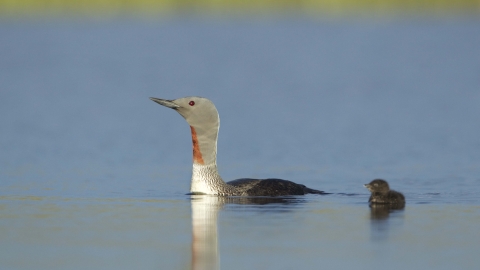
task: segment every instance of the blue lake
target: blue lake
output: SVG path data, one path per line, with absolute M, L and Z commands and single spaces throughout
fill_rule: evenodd
M 478 269 L 480 209 L 480 20 L 473 17 L 321 20 L 296 17 L 260 19 L 216 19 L 179 17 L 155 20 L 129 19 L 96 20 L 76 19 L 28 20 L 1 20 L 0 31 L 0 269 L 319 269 L 368 269 Z M 190 95 L 207 97 L 215 103 L 221 119 L 218 147 L 218 165 L 224 181 L 245 177 L 287 179 L 334 194 L 259 199 L 188 196 L 192 157 L 190 130 L 182 116 L 151 101 L 149 97 L 173 99 Z M 407 198 L 404 210 L 386 212 L 368 207 L 369 191 L 362 186 L 375 178 L 384 178 Z

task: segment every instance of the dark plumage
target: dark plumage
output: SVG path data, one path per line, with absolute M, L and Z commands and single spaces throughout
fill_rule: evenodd
M 304 185 L 298 184 L 291 181 L 280 179 L 271 178 L 267 179 L 259 179 L 243 178 L 227 182 L 228 185 L 231 185 L 243 191 L 249 196 L 280 196 L 293 195 L 318 194 L 325 194 L 325 192 L 309 188 Z
M 384 180 L 380 179 L 376 179 L 367 184 L 363 185 L 369 189 L 372 194 L 369 199 L 369 204 L 385 204 L 392 205 L 398 207 L 403 207 L 405 204 L 405 198 L 403 194 L 399 192 L 390 189 L 388 183 Z

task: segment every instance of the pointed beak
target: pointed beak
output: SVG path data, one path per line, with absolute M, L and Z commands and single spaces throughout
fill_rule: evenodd
M 159 104 L 169 108 L 174 109 L 180 108 L 180 106 L 173 102 L 174 101 L 162 99 L 151 97 L 150 98 L 151 100 Z
M 371 186 L 368 184 L 364 184 L 365 189 L 366 188 L 369 188 Z

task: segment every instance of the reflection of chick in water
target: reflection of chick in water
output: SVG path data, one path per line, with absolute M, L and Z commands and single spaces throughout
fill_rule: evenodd
M 370 204 L 370 210 L 371 208 L 370 214 L 370 218 L 372 219 L 379 220 L 386 219 L 389 217 L 390 209 L 400 209 L 398 208 L 391 208 L 391 206 L 387 204 Z
M 375 207 L 380 205 L 384 205 L 389 207 L 389 209 L 400 209 L 404 208 L 405 204 L 405 198 L 403 194 L 399 192 L 390 189 L 388 183 L 384 180 L 380 179 L 376 179 L 367 184 L 363 185 L 372 193 L 369 199 L 369 204 L 370 202 L 371 207 L 375 205 Z

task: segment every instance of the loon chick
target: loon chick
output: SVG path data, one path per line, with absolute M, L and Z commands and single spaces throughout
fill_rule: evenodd
M 369 199 L 369 204 L 386 204 L 400 206 L 404 207 L 405 203 L 405 198 L 403 194 L 399 192 L 390 189 L 388 184 L 385 180 L 381 179 L 376 179 L 367 184 L 363 185 L 372 193 Z
M 186 120 L 190 126 L 193 145 L 193 170 L 192 174 L 190 194 L 206 194 L 224 196 L 271 196 L 302 195 L 310 193 L 317 194 L 323 194 L 325 192 L 308 188 L 305 186 L 287 180 L 277 179 L 255 179 L 245 178 L 239 179 L 225 183 L 220 176 L 217 169 L 216 159 L 217 149 L 217 142 L 219 127 L 219 116 L 215 105 L 208 99 L 200 97 L 186 97 L 173 100 L 168 100 L 150 97 L 150 99 L 155 102 L 166 107 L 176 110 Z

